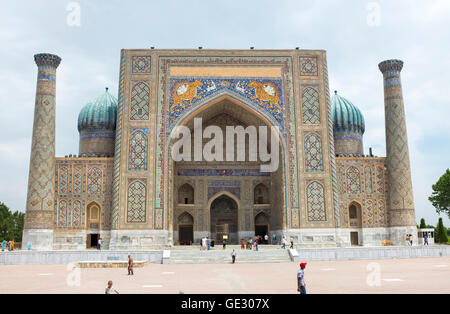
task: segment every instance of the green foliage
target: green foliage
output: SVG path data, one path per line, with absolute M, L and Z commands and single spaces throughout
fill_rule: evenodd
M 436 209 L 438 214 L 445 213 L 450 217 L 450 169 L 447 169 L 445 173 L 440 178 L 437 183 L 432 186 L 433 191 L 431 197 L 430 195 L 429 200 Z
M 425 220 L 426 219 L 422 218 L 419 226 L 418 224 L 417 227 L 419 229 L 436 229 L 436 226 L 426 224 Z
M 447 229 L 444 227 L 442 218 L 439 218 L 439 220 L 438 224 L 436 228 L 435 235 L 435 242 L 438 243 L 443 243 L 447 244 L 449 241 L 447 234 Z
M 418 228 L 422 229 L 425 229 L 426 227 L 425 219 L 423 217 L 420 222 L 420 227 Z
M 22 238 L 22 234 L 24 226 L 24 220 L 25 214 L 17 211 L 13 213 L 10 210 L 6 205 L 0 202 L 0 242 L 4 240 L 8 241 L 14 239 L 15 242 L 21 242 Z

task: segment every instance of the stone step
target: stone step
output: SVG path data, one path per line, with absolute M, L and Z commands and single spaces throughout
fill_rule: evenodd
M 222 263 L 231 263 L 231 255 L 232 249 L 227 249 L 225 250 L 218 250 L 202 251 L 198 249 L 184 250 L 172 250 L 169 263 L 174 264 L 199 264 Z M 258 251 L 250 250 L 235 250 L 237 254 L 236 259 L 238 263 L 286 263 L 291 261 L 287 250 L 283 250 L 278 248 L 274 249 L 273 247 Z

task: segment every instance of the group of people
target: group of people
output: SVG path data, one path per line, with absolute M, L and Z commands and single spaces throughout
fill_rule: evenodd
M 413 235 L 411 234 L 407 234 L 406 237 L 406 241 L 407 245 L 412 246 L 413 246 Z
M 2 243 L 1 248 L 3 253 L 6 249 L 9 251 L 14 251 L 14 248 L 15 244 L 14 239 L 13 239 L 9 241 L 3 240 Z
M 208 250 L 208 252 L 211 248 L 211 246 L 214 246 L 214 241 L 213 243 L 209 237 L 203 237 L 201 240 L 201 245 L 200 250 Z

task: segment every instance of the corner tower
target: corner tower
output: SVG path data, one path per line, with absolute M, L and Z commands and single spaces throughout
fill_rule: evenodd
M 55 193 L 55 103 L 56 81 L 56 70 L 62 59 L 55 55 L 43 53 L 35 55 L 34 58 L 38 67 L 38 71 L 33 130 L 28 184 L 25 223 L 22 243 L 26 246 L 31 243 L 33 249 L 44 250 L 48 250 L 52 249 L 53 243 L 54 211 Z
M 389 225 L 391 228 L 391 237 L 395 245 L 403 244 L 406 234 L 411 234 L 416 235 L 415 228 L 416 230 L 415 214 L 411 175 L 407 133 L 406 127 L 405 114 L 400 73 L 403 67 L 403 62 L 399 60 L 387 60 L 379 64 L 379 69 L 383 73 L 384 81 L 385 113 L 386 143 L 388 182 L 389 189 L 388 200 L 388 209 Z

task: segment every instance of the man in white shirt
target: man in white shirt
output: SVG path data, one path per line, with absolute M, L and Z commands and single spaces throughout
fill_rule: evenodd
M 113 283 L 110 279 L 110 282 L 109 280 L 107 286 L 105 290 L 105 294 L 119 294 L 119 292 L 113 287 Z
M 306 288 L 304 275 L 304 271 L 306 267 L 307 263 L 300 263 L 300 268 L 297 273 L 297 281 L 298 287 L 297 291 L 301 293 L 299 294 L 306 294 Z

